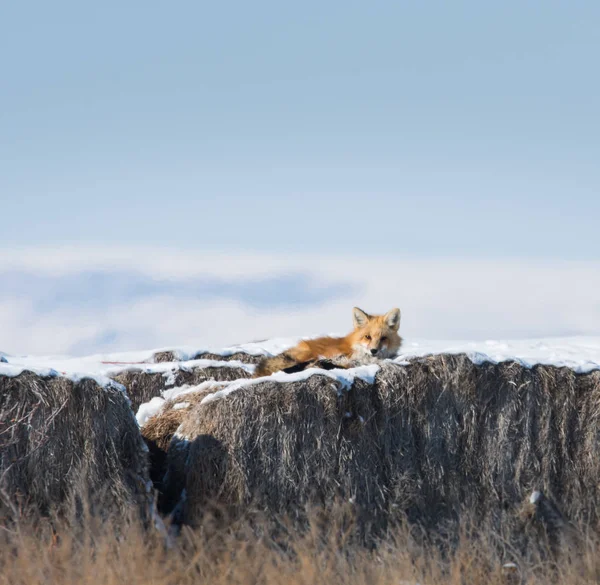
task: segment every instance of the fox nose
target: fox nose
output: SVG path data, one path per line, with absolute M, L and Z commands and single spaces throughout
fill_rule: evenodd
M 375 356 L 377 354 L 378 350 L 376 349 L 371 349 L 370 351 L 373 356 Z

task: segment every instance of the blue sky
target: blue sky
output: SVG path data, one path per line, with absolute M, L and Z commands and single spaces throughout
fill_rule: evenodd
M 117 2 L 87 3 L 58 1 L 5 3 L 0 7 L 0 193 L 4 215 L 11 217 L 0 233 L 1 246 L 102 243 L 147 244 L 203 249 L 288 251 L 421 256 L 529 257 L 598 259 L 600 251 L 596 226 L 600 205 L 600 77 L 595 74 L 600 56 L 600 5 L 596 2 L 336 2 Z
M 0 3 L 0 260 L 0 349 L 26 351 L 88 351 L 218 339 L 203 323 L 212 314 L 211 327 L 228 329 L 217 341 L 243 341 L 252 336 L 346 329 L 346 307 L 363 302 L 373 311 L 406 304 L 410 335 L 472 337 L 600 333 L 600 304 L 579 287 L 593 286 L 600 259 L 600 75 L 599 3 L 542 1 L 366 2 L 114 2 L 89 3 L 57 1 Z M 187 270 L 216 254 L 221 265 L 217 276 L 212 265 L 192 276 L 169 273 L 184 254 Z M 142 271 L 138 266 L 162 251 L 167 259 Z M 154 329 L 145 322 L 157 307 L 166 307 Z M 526 270 L 540 275 L 540 281 L 523 286 Z M 193 300 L 195 308 L 175 319 L 169 317 Z M 496 268 L 502 282 L 494 298 Z M 328 278 L 337 264 L 347 268 Z M 457 261 L 456 275 L 446 269 Z

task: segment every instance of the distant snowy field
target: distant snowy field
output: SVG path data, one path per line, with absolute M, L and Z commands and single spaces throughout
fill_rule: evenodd
M 382 313 L 396 306 L 402 310 L 401 335 L 406 339 L 466 339 L 470 340 L 600 336 L 600 261 L 543 261 L 532 259 L 406 259 L 396 252 L 378 256 L 278 255 L 275 241 L 273 253 L 219 253 L 208 251 L 82 247 L 4 250 L 0 254 L 0 350 L 13 354 L 89 356 L 152 347 L 226 345 L 281 336 L 314 336 L 331 330 L 346 334 L 352 326 L 351 309 L 356 305 L 371 313 Z
M 600 369 L 600 337 L 565 337 L 555 338 L 503 341 L 446 341 L 414 340 L 406 341 L 394 362 L 403 363 L 412 358 L 434 354 L 447 353 L 451 354 L 466 353 L 474 363 L 516 361 L 526 367 L 531 367 L 537 364 L 551 365 L 570 368 L 580 374 Z M 101 354 L 82 357 L 58 356 L 25 356 L 1 354 L 7 362 L 0 362 L 0 375 L 17 375 L 25 369 L 45 374 L 51 373 L 77 378 L 92 376 L 102 379 L 113 373 L 127 369 L 141 369 L 147 372 L 161 372 L 167 375 L 173 368 L 173 363 L 151 363 L 152 356 L 165 348 L 154 350 Z M 174 350 L 181 360 L 189 360 L 190 356 L 206 351 L 227 357 L 238 352 L 244 352 L 254 355 L 270 355 L 278 353 L 296 344 L 300 338 L 279 338 L 270 340 L 220 348 L 210 347 L 181 347 Z M 253 366 L 234 361 L 229 362 L 200 359 L 186 362 L 186 366 L 201 367 L 240 367 L 252 372 Z

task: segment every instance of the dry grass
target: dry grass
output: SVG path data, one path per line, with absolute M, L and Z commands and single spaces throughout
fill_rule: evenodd
M 554 583 L 565 585 L 580 585 L 597 582 L 600 577 L 600 543 L 590 538 L 583 543 L 578 556 L 554 561 L 539 559 L 524 560 L 507 550 L 505 556 L 499 555 L 496 548 L 489 546 L 489 537 L 470 538 L 464 531 L 457 546 L 443 553 L 404 527 L 373 550 L 351 546 L 353 525 L 342 515 L 325 525 L 314 515 L 308 530 L 303 533 L 288 532 L 276 541 L 257 535 L 256 525 L 246 520 L 236 523 L 226 530 L 215 529 L 215 523 L 207 518 L 202 528 L 196 531 L 186 527 L 168 546 L 159 534 L 144 532 L 134 525 L 119 537 L 115 536 L 110 524 L 89 523 L 86 531 L 75 534 L 65 529 L 50 539 L 22 527 L 13 532 L 0 531 L 0 585 L 79 585 L 90 584 L 123 585 L 185 585 L 195 583 L 222 585 L 274 584 L 297 585 L 410 585 L 508 585 L 520 583 L 534 585 Z M 502 568 L 508 561 L 516 564 L 516 569 Z

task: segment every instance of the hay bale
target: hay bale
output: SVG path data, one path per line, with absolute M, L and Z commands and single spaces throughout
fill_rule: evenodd
M 255 355 L 239 351 L 241 352 L 236 352 L 229 355 L 224 355 L 207 352 L 200 352 L 194 355 L 192 359 L 206 359 L 224 361 L 239 361 L 248 364 L 257 364 L 262 359 L 263 355 Z
M 211 392 L 212 388 L 207 388 L 183 393 L 170 400 L 166 400 L 158 413 L 147 420 L 141 428 L 142 435 L 148 447 L 150 456 L 150 476 L 154 486 L 159 495 L 158 503 L 160 511 L 169 506 L 165 503 L 172 498 L 165 493 L 173 487 L 166 488 L 163 481 L 167 468 L 167 451 L 173 436 L 190 410 L 201 402 L 204 397 Z
M 407 366 L 384 362 L 372 385 L 357 379 L 349 392 L 326 376 L 312 376 L 307 381 L 288 383 L 261 382 L 190 410 L 169 447 L 167 476 L 175 478 L 173 494 L 185 487 L 185 521 L 197 525 L 207 500 L 216 498 L 234 510 L 254 506 L 272 515 L 290 514 L 300 519 L 306 505 L 330 506 L 337 499 L 352 503 L 363 534 L 379 534 L 404 518 L 440 535 L 453 531 L 468 511 L 472 521 L 515 539 L 519 530 L 518 511 L 531 492 L 540 489 L 560 507 L 566 517 L 597 526 L 600 500 L 600 436 L 597 431 L 600 415 L 600 371 L 580 375 L 566 368 L 539 366 L 529 369 L 514 362 L 476 365 L 465 355 L 438 355 L 415 360 Z
M 263 355 L 254 355 L 243 351 L 239 351 L 226 355 L 215 353 L 208 351 L 200 351 L 183 359 L 180 353 L 175 350 L 165 350 L 154 353 L 150 361 L 154 363 L 177 362 L 182 362 L 203 359 L 221 361 L 238 361 L 249 364 L 256 364 L 262 359 Z
M 103 387 L 92 379 L 82 379 L 76 382 L 60 376 L 40 376 L 28 370 L 14 377 L 0 375 L 0 518 L 16 521 L 20 516 L 61 516 L 69 521 L 85 512 L 103 519 L 110 517 L 118 521 L 135 516 L 148 519 L 151 503 L 147 450 L 123 389 L 114 384 Z
M 203 390 L 193 391 L 178 394 L 174 399 L 166 400 L 158 413 L 147 420 L 141 429 L 142 435 L 147 441 L 151 441 L 157 445 L 157 447 L 166 452 L 173 436 L 190 410 L 201 402 L 204 397 L 214 391 L 211 387 Z
M 300 514 L 296 506 L 302 507 L 307 498 L 297 496 L 330 493 L 336 480 L 334 455 L 339 424 L 338 390 L 331 380 L 317 375 L 305 381 L 284 385 L 273 382 L 266 382 L 235 393 L 228 398 L 192 408 L 182 421 L 177 435 L 194 438 L 189 442 L 188 451 L 189 465 L 185 471 L 170 469 L 171 476 L 180 477 L 184 473 L 189 508 L 185 515 L 192 525 L 201 517 L 203 503 L 217 499 L 227 504 L 244 506 L 252 500 L 258 505 L 268 502 L 267 510 L 292 516 Z M 173 451 L 177 459 L 168 463 L 176 468 L 181 459 L 179 455 L 185 450 L 176 438 L 169 448 L 169 459 Z M 228 402 L 228 418 L 221 416 L 221 407 Z M 249 417 L 256 418 L 256 424 L 249 424 Z
M 150 361 L 153 363 L 157 363 L 174 362 L 181 361 L 178 356 L 177 352 L 169 350 L 163 351 L 155 352 L 152 357 Z
M 154 397 L 161 396 L 162 392 L 171 388 L 187 385 L 194 386 L 210 380 L 227 381 L 250 377 L 250 373 L 240 367 L 220 367 L 214 366 L 208 367 L 196 366 L 189 367 L 183 365 L 174 365 L 172 372 L 152 372 L 137 368 L 127 369 L 111 375 L 112 379 L 125 387 L 135 413 L 141 404 L 149 401 Z

